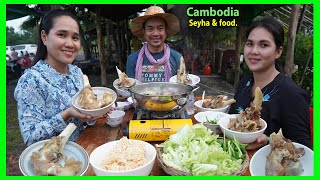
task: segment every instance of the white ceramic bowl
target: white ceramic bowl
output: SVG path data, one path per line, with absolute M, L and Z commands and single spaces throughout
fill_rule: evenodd
M 117 94 L 122 97 L 130 97 L 131 95 L 131 93 L 127 90 L 119 88 L 119 86 L 117 84 L 119 80 L 120 79 L 117 79 L 113 81 L 113 85 L 116 90 Z M 135 80 L 137 84 L 140 84 L 141 82 L 135 79 L 133 80 Z M 129 78 L 132 79 L 134 78 Z
M 226 106 L 222 108 L 216 108 L 214 109 L 210 108 L 206 108 L 202 107 L 202 100 L 199 100 L 194 103 L 194 104 L 196 108 L 197 111 L 200 112 L 211 111 L 216 112 L 220 112 L 227 113 L 229 109 L 230 105 Z
M 128 103 L 129 101 L 132 105 L 133 103 L 132 97 L 128 97 L 127 99 Z
M 188 74 L 188 76 L 192 81 L 192 82 L 188 84 L 194 85 L 198 84 L 200 81 L 200 77 L 193 74 Z M 177 83 L 177 75 L 173 76 L 169 79 L 169 82 L 172 82 Z
M 76 174 L 76 176 L 80 176 L 84 175 L 87 170 L 89 166 L 89 156 L 86 151 L 86 150 L 76 143 L 74 142 L 68 141 L 65 146 L 62 153 L 65 157 L 69 158 L 73 158 L 75 160 L 82 162 L 82 167 L 79 173 Z M 31 161 L 30 159 L 32 155 L 32 153 L 39 150 L 45 143 L 49 141 L 49 139 L 45 140 L 39 141 L 29 146 L 24 150 L 20 156 L 19 161 L 19 168 L 23 175 L 28 176 L 37 176 L 32 167 Z M 66 159 L 62 158 L 58 161 L 59 164 L 64 165 Z
M 114 111 L 110 111 L 112 112 L 108 114 L 109 118 L 108 116 L 107 121 L 106 123 L 112 127 L 116 127 L 120 125 L 123 121 L 124 120 L 125 112 L 120 110 L 112 110 Z
M 132 104 L 131 102 L 126 101 L 124 102 L 117 102 L 117 106 L 116 108 L 115 103 L 112 105 L 114 106 L 112 106 L 114 110 L 127 110 L 131 108 Z
M 227 116 L 224 117 L 219 120 L 219 124 L 222 131 L 228 139 L 233 139 L 234 136 L 240 143 L 248 144 L 254 142 L 258 137 L 262 136 L 264 132 L 267 127 L 267 123 L 262 119 L 260 117 L 261 124 L 262 122 L 262 127 L 259 131 L 253 132 L 239 132 L 228 129 L 228 125 L 230 120 L 230 118 L 234 118 L 238 115 L 234 114 L 233 115 Z
M 220 128 L 219 123 L 218 123 L 221 118 L 225 116 L 229 116 L 231 115 L 221 112 L 206 111 L 204 112 L 200 112 L 194 115 L 195 120 L 200 123 L 203 123 L 206 128 L 210 129 L 217 134 L 222 134 L 222 132 Z M 207 121 L 208 120 L 214 120 L 218 122 L 215 124 L 206 123 Z
M 250 168 L 249 166 L 251 176 L 265 176 L 265 171 L 266 157 L 271 151 L 271 149 L 270 145 L 267 145 L 258 150 L 253 156 L 250 161 Z M 297 148 L 304 148 L 305 152 L 305 154 L 301 157 L 299 159 L 302 164 L 304 171 L 299 175 L 302 176 L 313 176 L 314 174 L 314 155 L 313 151 L 309 148 L 301 144 L 293 142 L 294 146 Z
M 143 165 L 134 169 L 123 171 L 111 171 L 105 170 L 100 167 L 101 165 L 112 149 L 116 144 L 119 141 L 113 141 L 102 145 L 98 147 L 91 153 L 90 158 L 90 162 L 94 171 L 97 176 L 148 176 L 150 173 L 154 165 L 154 163 L 156 156 L 156 151 L 154 147 L 150 144 L 146 142 L 138 140 L 129 140 L 132 141 L 139 141 L 145 144 L 146 152 L 146 157 L 145 155 L 146 160 L 146 164 Z
M 85 114 L 87 114 L 93 116 L 93 117 L 98 116 L 105 114 L 109 111 L 116 100 L 117 98 L 117 94 L 112 89 L 104 87 L 92 87 L 93 93 L 97 95 L 98 100 L 101 99 L 102 99 L 104 93 L 107 91 L 112 94 L 113 101 L 108 105 L 104 107 L 96 109 L 82 109 L 79 105 L 79 96 L 80 92 L 76 93 L 72 98 L 72 105 L 81 112 Z
M 137 102 L 134 103 L 133 101 L 134 101 L 132 98 L 132 97 L 128 97 L 127 100 L 129 103 L 131 103 L 131 104 L 133 107 L 136 107 Z M 136 100 L 135 101 L 136 101 Z
M 119 105 L 121 103 L 118 102 L 116 102 L 112 105 L 112 109 L 115 110 L 124 111 L 124 106 L 123 105 Z M 115 105 L 116 103 L 119 104 L 117 106 Z

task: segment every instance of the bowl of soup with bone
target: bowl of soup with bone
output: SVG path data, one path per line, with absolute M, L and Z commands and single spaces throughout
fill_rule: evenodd
M 129 78 L 126 74 L 116 67 L 116 68 L 118 75 L 118 79 L 114 80 L 113 83 L 114 88 L 115 88 L 118 95 L 118 96 L 123 97 L 130 97 L 131 95 L 131 94 L 128 90 L 128 89 L 136 84 L 141 84 L 141 82 L 133 78 Z
M 248 144 L 256 141 L 258 137 L 262 136 L 263 132 L 265 131 L 267 127 L 267 123 L 262 119 L 261 118 L 262 93 L 259 87 L 258 86 L 255 90 L 255 97 L 250 106 L 245 109 L 245 110 L 240 112 L 239 114 L 235 114 L 230 117 L 224 117 L 220 119 L 219 124 L 222 131 L 228 139 L 229 138 L 234 138 L 238 139 L 240 143 Z
M 87 86 L 84 88 L 79 92 L 75 94 L 72 98 L 72 105 L 81 112 L 92 116 L 99 116 L 105 114 L 109 111 L 116 100 L 117 98 L 117 94 L 112 89 L 104 87 L 93 87 Z
M 267 127 L 267 123 L 262 119 L 261 120 L 262 98 L 262 93 L 259 87 L 255 91 L 255 98 L 249 107 L 242 111 L 238 114 L 235 114 L 228 118 L 226 117 L 220 119 L 219 124 L 222 131 L 228 139 L 229 138 L 234 138 L 238 139 L 240 143 L 251 143 L 255 141 L 258 137 L 262 136 L 262 135 Z
M 273 132 L 270 136 L 269 145 L 267 145 L 258 150 L 253 156 L 250 161 L 250 170 L 251 176 L 299 176 L 314 176 L 314 154 L 312 150 L 306 146 L 298 143 L 293 142 L 289 139 L 283 136 L 281 128 L 278 133 Z
M 240 143 L 243 143 L 248 144 L 256 141 L 256 139 L 262 135 L 267 127 L 267 123 L 262 119 L 261 120 L 262 99 L 263 95 L 259 87 L 258 86 L 255 90 L 255 97 L 253 101 L 250 106 L 246 108 L 238 114 L 235 114 L 230 117 L 224 117 L 219 120 L 219 124 L 222 131 L 228 139 L 229 138 L 234 138 L 238 139 Z
M 227 113 L 229 109 L 230 105 L 231 104 L 237 102 L 233 99 L 230 99 L 228 100 L 227 96 L 222 95 L 218 95 L 218 96 L 210 98 L 211 99 L 204 99 L 204 101 L 200 100 L 196 101 L 194 104 L 198 112 L 211 111 Z
M 223 117 L 218 122 L 222 132 L 224 133 L 227 138 L 231 139 L 236 138 L 241 143 L 248 144 L 256 141 L 256 139 L 262 135 L 267 127 L 267 123 L 262 119 L 261 118 L 254 120 L 242 120 L 242 122 L 239 121 L 238 114 L 231 114 L 233 115 Z

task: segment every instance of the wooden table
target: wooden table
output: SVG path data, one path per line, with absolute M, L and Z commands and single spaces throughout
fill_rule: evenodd
M 126 110 L 126 114 L 124 118 L 124 122 L 121 126 L 115 127 L 111 127 L 105 123 L 103 122 L 98 122 L 94 125 L 92 126 L 88 126 L 81 135 L 77 141 L 77 143 L 83 147 L 87 152 L 90 155 L 93 150 L 99 146 L 106 143 L 111 141 L 118 140 L 122 137 L 123 137 L 123 130 L 126 126 L 128 121 L 132 120 L 133 116 L 133 109 Z M 169 174 L 167 174 L 163 171 L 161 167 L 158 166 L 157 158 L 156 157 L 155 163 L 150 175 L 153 176 L 166 176 Z M 90 165 L 85 175 L 90 176 L 94 176 L 95 174 L 91 166 L 92 165 Z M 250 158 L 250 160 L 255 151 L 248 151 L 248 154 Z M 248 168 L 245 174 L 246 176 L 250 175 L 249 168 Z M 195 122 L 193 115 L 189 116 L 193 121 L 194 124 Z M 151 144 L 155 144 L 160 142 L 150 142 Z M 195 99 L 199 99 L 198 97 Z

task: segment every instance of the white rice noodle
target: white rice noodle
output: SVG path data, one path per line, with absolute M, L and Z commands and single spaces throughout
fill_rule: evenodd
M 102 164 L 101 167 L 102 168 L 106 170 L 113 171 L 123 171 L 137 168 L 138 167 L 143 166 L 146 162 L 145 157 L 146 153 L 146 149 L 144 144 L 142 142 L 130 140 L 126 137 L 122 137 L 118 142 L 108 155 L 108 156 Z

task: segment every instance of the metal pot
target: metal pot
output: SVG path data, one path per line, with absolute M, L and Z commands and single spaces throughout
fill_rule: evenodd
M 185 106 L 187 102 L 189 95 L 196 87 L 188 85 L 175 83 L 165 82 L 151 82 L 147 83 L 137 84 L 129 89 L 130 93 L 131 92 L 134 104 L 139 108 L 143 110 L 154 111 L 160 111 L 165 112 L 178 110 Z

